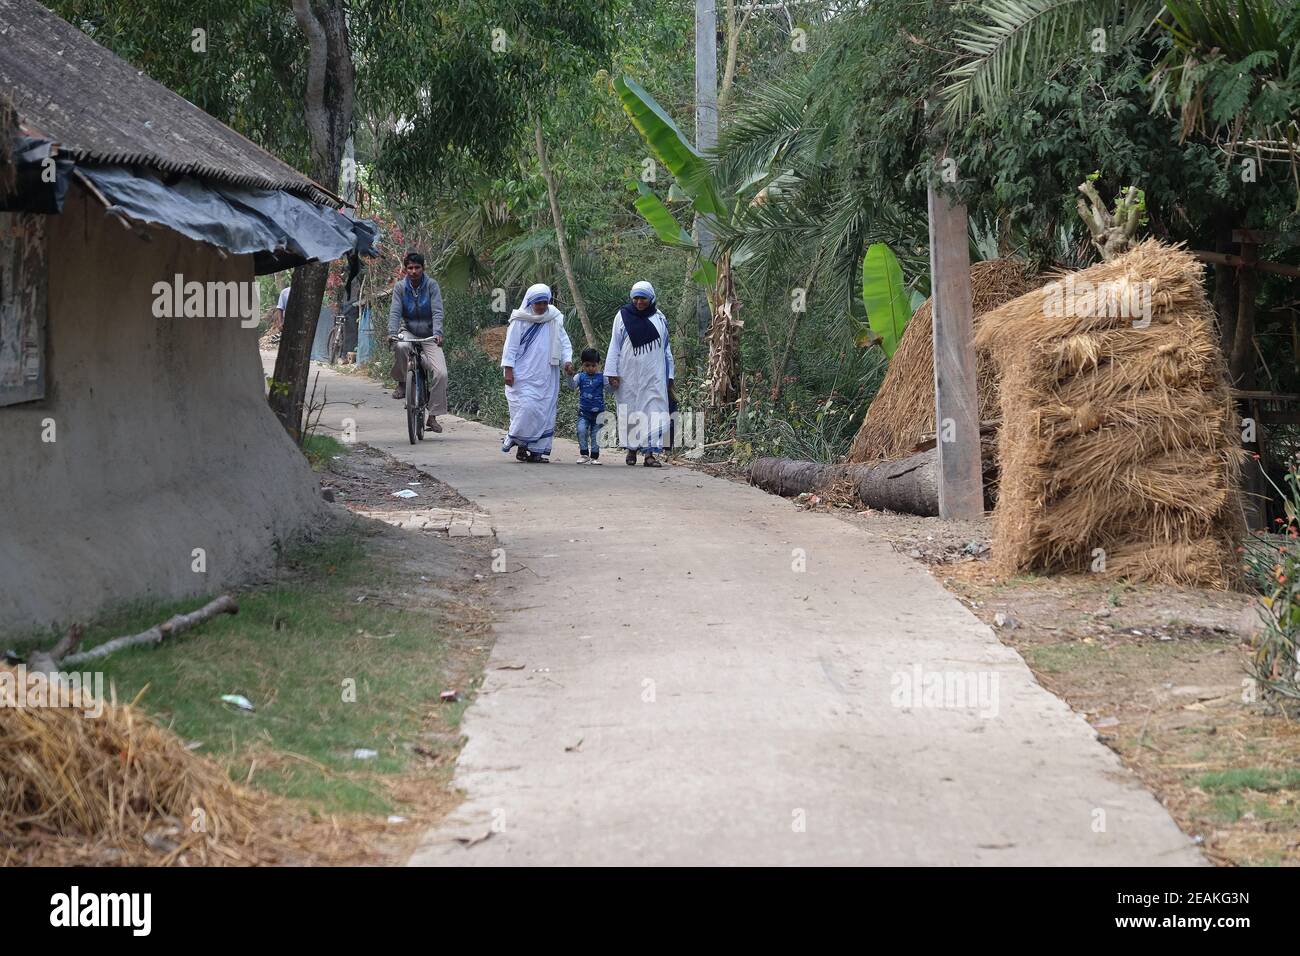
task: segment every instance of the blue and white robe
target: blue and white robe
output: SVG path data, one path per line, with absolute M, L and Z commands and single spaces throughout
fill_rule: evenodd
M 621 380 L 615 392 L 617 407 L 618 444 L 627 449 L 661 453 L 670 422 L 667 382 L 675 377 L 674 362 L 669 342 L 667 321 L 661 312 L 657 311 L 650 319 L 659 333 L 657 341 L 636 350 L 626 332 L 621 314 L 616 314 L 603 370 L 606 378 L 617 377 Z
M 513 368 L 514 384 L 504 388 L 510 412 L 509 432 L 503 443 L 503 453 L 518 445 L 533 453 L 550 455 L 553 442 L 562 365 L 572 360 L 572 346 L 563 325 L 563 315 L 557 312 L 551 321 L 535 322 L 511 317 L 500 366 Z M 559 336 L 558 347 L 554 339 Z

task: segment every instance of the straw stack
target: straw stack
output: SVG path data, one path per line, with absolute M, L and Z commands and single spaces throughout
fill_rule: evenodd
M 78 707 L 14 706 L 15 700 L 0 701 L 0 852 L 0 858 L 12 862 L 100 862 L 108 858 L 126 864 L 247 864 L 264 858 L 276 842 L 265 835 L 271 807 L 267 800 L 233 783 L 223 767 L 188 750 L 177 735 L 157 726 L 133 707 L 104 701 L 100 717 L 85 716 L 95 709 L 88 694 Z M 5 681 L 13 687 L 27 676 L 6 667 L 12 676 Z
M 909 455 L 928 433 L 933 433 L 935 412 L 931 300 L 927 299 L 913 315 L 891 360 L 885 377 L 854 440 L 847 460 L 854 463 L 898 459 Z M 1041 285 L 1046 280 L 1029 275 L 1026 262 L 1016 259 L 1000 259 L 975 263 L 970 269 L 975 327 L 979 327 L 982 315 Z M 981 422 L 995 419 L 998 414 L 997 378 L 990 358 L 982 353 L 976 355 Z
M 976 332 L 976 349 L 997 362 L 1002 423 L 999 442 L 1000 492 L 994 515 L 994 560 L 1004 572 L 1090 571 L 1161 583 L 1227 588 L 1236 578 L 1235 548 L 1242 528 L 1237 491 L 1242 452 L 1211 310 L 1203 291 L 1202 265 L 1182 249 L 1147 241 L 1123 256 L 1071 275 L 1072 285 L 1057 299 L 1054 285 L 1026 294 L 984 316 Z M 1148 294 L 1150 325 L 1134 308 Z

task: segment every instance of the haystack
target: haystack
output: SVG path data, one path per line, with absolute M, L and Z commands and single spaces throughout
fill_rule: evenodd
M 78 706 L 14 706 L 15 700 L 0 700 L 0 862 L 96 863 L 111 859 L 127 864 L 245 864 L 264 861 L 273 850 L 282 849 L 266 832 L 272 809 L 268 800 L 234 784 L 221 766 L 191 751 L 174 733 L 159 727 L 133 707 L 104 701 L 102 715 L 85 716 L 96 709 L 88 696 L 77 700 Z M 7 669 L 5 684 L 11 688 L 33 676 L 17 670 Z
M 927 434 L 933 434 L 935 413 L 931 299 L 927 299 L 913 315 L 891 360 L 885 377 L 852 444 L 847 460 L 855 463 L 903 458 L 912 452 Z M 999 259 L 975 263 L 970 269 L 975 323 L 977 330 L 984 314 L 1036 288 L 1046 280 L 1031 275 L 1025 262 L 1018 259 Z M 977 357 L 978 384 L 981 422 L 995 419 L 998 414 L 997 382 L 991 359 L 981 352 Z
M 1237 490 L 1242 453 L 1212 311 L 1203 291 L 1202 265 L 1185 251 L 1149 240 L 1123 256 L 1060 279 L 986 314 L 976 330 L 976 348 L 995 360 L 1002 422 L 999 443 L 1000 493 L 994 516 L 994 560 L 1004 572 L 1096 572 L 1151 582 L 1223 588 L 1236 579 L 1235 549 L 1242 526 Z M 1149 310 L 1139 308 L 1148 294 Z
M 500 326 L 491 326 L 481 329 L 474 337 L 474 341 L 477 347 L 490 359 L 498 362 L 501 358 L 508 328 L 505 324 Z

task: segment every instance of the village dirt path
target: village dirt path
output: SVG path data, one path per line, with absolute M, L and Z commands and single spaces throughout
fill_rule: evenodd
M 496 638 L 483 685 L 464 722 L 467 740 L 454 777 L 467 799 L 414 853 L 416 865 L 549 864 L 848 864 L 1193 865 L 1205 862 L 1197 849 L 1081 717 L 1036 683 L 1024 662 L 916 563 L 832 516 L 799 512 L 788 501 L 680 467 L 630 469 L 613 453 L 602 467 L 576 466 L 576 444 L 560 440 L 550 465 L 524 465 L 501 453 L 498 430 L 447 417 L 444 432 L 410 446 L 401 406 L 370 380 L 323 371 L 330 401 L 357 402 L 355 410 L 331 405 L 327 419 L 356 418 L 357 439 L 430 472 L 491 513 L 509 571 L 496 576 Z M 979 674 L 997 694 L 970 707 L 896 706 L 900 673 L 919 674 Z

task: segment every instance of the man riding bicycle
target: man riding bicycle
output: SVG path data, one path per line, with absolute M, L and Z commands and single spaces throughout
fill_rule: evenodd
M 416 251 L 409 251 L 403 260 L 405 275 L 393 288 L 388 327 L 388 341 L 394 352 L 393 376 L 397 385 L 392 394 L 393 399 L 404 399 L 406 377 L 412 352 L 418 351 L 429 385 L 428 428 L 434 432 L 442 432 L 442 427 L 436 420 L 437 415 L 447 413 L 447 366 L 442 348 L 444 312 L 439 284 L 424 273 L 424 257 Z M 403 329 L 413 338 L 426 339 L 432 337 L 432 342 L 412 343 L 396 338 Z

